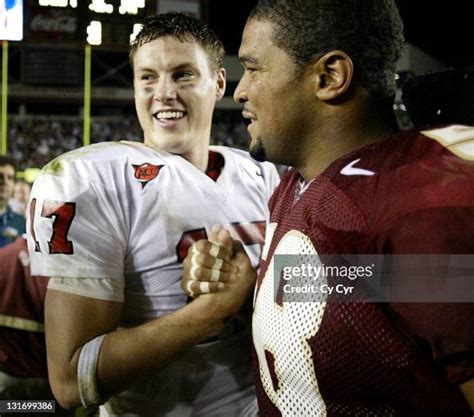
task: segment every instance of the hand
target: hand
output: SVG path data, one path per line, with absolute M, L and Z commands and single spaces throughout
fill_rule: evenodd
M 183 290 L 192 297 L 209 294 L 217 298 L 213 302 L 220 305 L 232 314 L 237 313 L 254 287 L 257 275 L 251 264 L 250 260 L 241 243 L 237 241 L 233 241 L 228 231 L 222 228 L 212 229 L 209 240 L 201 240 L 195 243 L 184 261 L 184 271 L 182 283 Z
M 209 240 L 200 240 L 193 245 L 183 263 L 184 269 L 182 283 L 182 287 L 185 292 L 193 298 L 204 293 L 212 293 L 224 288 L 224 283 L 230 281 L 230 273 L 237 271 L 236 268 L 230 261 L 234 256 L 233 242 L 228 231 L 218 226 L 214 226 L 210 233 Z

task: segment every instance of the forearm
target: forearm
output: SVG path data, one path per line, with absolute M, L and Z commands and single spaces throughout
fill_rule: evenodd
M 223 325 L 223 321 L 205 318 L 202 310 L 203 302 L 196 300 L 196 301 L 170 314 L 134 328 L 130 328 L 109 333 L 106 337 L 99 356 L 98 373 L 98 383 L 101 394 L 106 397 L 127 387 L 133 381 L 146 378 L 155 373 L 182 354 L 188 349 L 203 340 L 219 333 Z
M 223 326 L 223 320 L 213 313 L 212 302 L 207 296 L 168 315 L 151 321 L 143 325 L 118 331 L 116 329 L 120 321 L 122 307 L 121 303 L 106 302 L 55 291 L 48 291 L 46 306 L 46 335 L 48 355 L 48 366 L 51 385 L 56 398 L 63 407 L 72 408 L 81 404 L 78 380 L 78 366 L 84 346 L 100 335 L 106 335 L 98 355 L 96 378 L 100 396 L 104 398 L 124 389 L 138 379 L 144 378 L 160 369 L 193 345 L 206 338 L 219 333 Z

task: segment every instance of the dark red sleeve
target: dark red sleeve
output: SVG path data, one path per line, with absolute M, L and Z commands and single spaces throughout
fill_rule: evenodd
M 22 329 L 22 322 L 26 320 L 40 324 L 44 323 L 44 302 L 48 279 L 45 277 L 31 276 L 27 251 L 26 240 L 20 237 L 16 241 L 0 249 L 0 369 L 9 374 L 20 378 L 33 377 L 47 377 L 45 337 L 42 330 L 31 331 L 27 329 Z M 19 322 L 12 322 L 11 319 L 19 319 Z

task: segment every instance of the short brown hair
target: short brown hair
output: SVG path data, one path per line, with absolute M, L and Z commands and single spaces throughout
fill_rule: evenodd
M 0 155 L 0 166 L 7 166 L 7 165 L 11 166 L 14 170 L 16 173 L 16 163 L 14 159 L 6 155 Z
M 170 36 L 175 38 L 182 42 L 196 42 L 203 48 L 207 55 L 210 67 L 214 71 L 218 71 L 222 66 L 225 52 L 223 44 L 212 29 L 197 19 L 181 13 L 167 13 L 165 14 L 153 15 L 146 18 L 140 31 L 133 42 L 131 43 L 129 57 L 133 69 L 133 58 L 135 53 L 139 47 L 145 44 L 161 37 Z

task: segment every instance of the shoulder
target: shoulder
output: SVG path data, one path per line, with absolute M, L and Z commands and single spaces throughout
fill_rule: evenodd
M 333 180 L 357 205 L 369 221 L 371 233 L 382 236 L 390 236 L 393 245 L 408 251 L 411 247 L 420 251 L 429 247 L 434 251 L 427 243 L 428 236 L 432 236 L 431 240 L 439 243 L 440 248 L 448 248 L 447 242 L 466 242 L 461 237 L 461 230 L 472 231 L 474 226 L 471 220 L 474 206 L 474 127 L 453 125 L 439 128 L 404 131 L 387 140 L 362 149 L 339 161 L 333 172 Z M 372 175 L 359 175 L 358 168 L 372 172 Z M 448 247 L 453 250 L 452 244 Z
M 223 146 L 219 146 L 213 145 L 215 146 L 210 146 L 210 150 L 218 153 L 222 155 L 227 165 L 231 164 L 231 165 L 247 167 L 253 167 L 257 166 L 257 162 L 251 158 L 248 152 L 239 149 Z
M 430 169 L 434 164 L 438 170 L 448 170 L 454 165 L 458 166 L 473 167 L 474 157 L 474 127 L 454 125 L 439 128 L 413 129 L 400 132 L 390 138 L 359 149 L 347 155 L 333 163 L 325 173 L 343 183 L 345 179 L 365 179 L 407 170 L 410 172 Z
M 450 190 L 459 197 L 466 194 L 457 192 L 461 183 L 470 189 L 474 188 L 474 128 L 466 126 L 450 126 L 438 129 L 414 129 L 400 132 L 392 137 L 362 148 L 334 162 L 324 173 L 337 187 L 352 196 L 356 200 L 373 199 L 382 199 L 395 202 L 396 199 L 414 203 L 428 202 L 428 194 L 432 195 L 431 202 L 438 200 L 448 201 L 451 197 L 445 191 Z M 435 195 L 442 187 L 444 191 Z
M 145 169 L 156 169 L 173 159 L 170 155 L 153 149 L 137 142 L 124 142 L 114 142 L 100 143 L 80 148 L 62 155 L 56 158 L 44 166 L 36 180 L 34 188 L 38 188 L 40 184 L 48 184 L 52 182 L 58 184 L 72 182 L 76 184 L 82 182 L 87 185 L 113 189 L 120 184 L 124 185 L 128 178 L 136 178 L 140 180 L 137 175 L 142 175 Z
M 458 125 L 450 125 L 445 127 L 432 129 L 427 128 L 420 131 L 420 134 L 433 140 L 439 144 L 442 147 L 456 156 L 462 161 L 470 161 L 474 162 L 474 126 Z
M 275 211 L 276 207 L 287 204 L 293 201 L 295 194 L 295 187 L 297 183 L 300 176 L 297 170 L 293 168 L 289 168 L 282 177 L 280 182 L 276 188 L 269 202 L 269 206 L 271 211 Z
M 211 146 L 210 149 L 223 155 L 225 161 L 243 170 L 248 171 L 253 175 L 256 173 L 266 179 L 267 176 L 269 179 L 280 178 L 274 164 L 267 162 L 259 162 L 252 158 L 248 152 L 240 149 L 233 148 L 222 146 Z
M 105 142 L 82 147 L 59 156 L 46 165 L 43 169 L 43 173 L 62 175 L 63 174 L 68 175 L 65 171 L 69 168 L 79 168 L 80 166 L 93 164 L 98 169 L 109 166 L 116 166 L 129 160 L 135 158 L 149 158 L 160 159 L 160 153 L 148 147 L 141 143 L 129 142 Z

